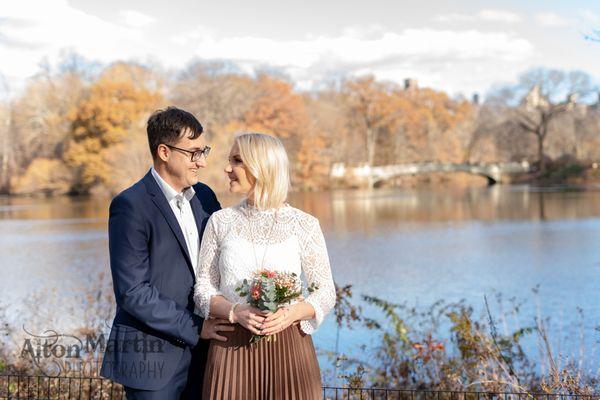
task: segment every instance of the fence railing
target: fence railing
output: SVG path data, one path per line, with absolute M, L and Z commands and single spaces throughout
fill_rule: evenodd
M 22 399 L 39 400 L 125 400 L 125 394 L 122 386 L 102 378 L 29 376 L 25 375 L 0 375 L 0 400 L 18 400 Z M 323 387 L 323 399 L 330 400 L 454 400 L 600 400 L 600 396 L 535 393 L 487 392 L 413 390 L 371 388 L 357 388 Z
M 432 400 L 600 400 L 600 396 L 593 395 L 587 395 L 536 393 L 500 392 L 453 391 L 433 390 L 418 390 L 396 389 L 370 388 L 353 388 L 323 387 L 323 399 L 333 400 L 337 399 L 344 400 Z
M 71 377 L 58 377 L 15 375 L 0 375 L 0 400 L 8 399 L 49 400 L 125 400 L 125 394 L 122 386 L 111 381 L 101 378 Z

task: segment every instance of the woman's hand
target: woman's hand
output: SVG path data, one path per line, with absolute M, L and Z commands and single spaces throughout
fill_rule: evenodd
M 248 304 L 239 304 L 235 309 L 233 315 L 233 322 L 239 324 L 254 334 L 259 335 L 261 334 L 259 328 L 264 321 L 265 320 L 265 316 L 259 309 L 255 308 Z
M 280 332 L 284 330 L 296 322 L 297 318 L 295 316 L 294 309 L 294 305 L 289 307 L 283 307 L 279 309 L 274 313 L 268 313 L 262 325 L 260 332 L 261 335 L 271 335 Z

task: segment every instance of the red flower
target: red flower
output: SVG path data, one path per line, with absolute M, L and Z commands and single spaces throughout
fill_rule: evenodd
M 260 286 L 256 285 L 252 287 L 251 294 L 251 295 L 254 300 L 258 300 L 259 299 L 261 294 L 261 290 Z

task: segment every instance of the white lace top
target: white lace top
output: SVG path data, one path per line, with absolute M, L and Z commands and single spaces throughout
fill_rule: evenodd
M 307 287 L 314 283 L 318 286 L 317 290 L 305 296 L 305 301 L 311 304 L 315 311 L 315 319 L 300 322 L 302 331 L 308 334 L 312 334 L 335 305 L 336 295 L 325 242 L 318 220 L 314 217 L 302 211 L 287 205 L 281 208 L 261 211 L 243 202 L 235 206 L 226 208 L 212 214 L 208 222 L 202 239 L 198 262 L 194 295 L 197 311 L 205 317 L 209 314 L 211 296 L 221 295 L 232 302 L 247 303 L 246 299 L 239 296 L 235 291 L 244 279 L 251 279 L 253 273 L 263 267 L 270 270 L 295 273 L 302 278 Z

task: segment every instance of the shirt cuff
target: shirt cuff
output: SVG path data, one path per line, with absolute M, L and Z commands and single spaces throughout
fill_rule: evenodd
M 324 315 L 322 310 L 318 302 L 313 299 L 309 297 L 305 301 L 310 304 L 313 308 L 315 312 L 315 316 L 313 319 L 305 320 L 300 321 L 300 328 L 304 333 L 312 335 L 317 329 L 324 319 Z

